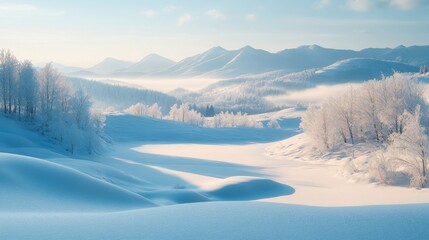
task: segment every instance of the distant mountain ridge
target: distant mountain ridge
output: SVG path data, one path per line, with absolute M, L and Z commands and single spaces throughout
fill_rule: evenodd
M 287 73 L 297 72 L 310 69 L 322 68 L 343 60 L 358 58 L 369 58 L 384 61 L 392 61 L 416 67 L 424 65 L 429 65 L 429 46 L 413 46 L 407 47 L 401 46 L 394 48 L 369 48 L 358 51 L 326 48 L 316 45 L 307 45 L 296 48 L 287 49 L 274 53 L 248 46 L 235 50 L 227 50 L 219 46 L 210 49 L 204 52 L 184 59 L 178 62 L 173 61 L 164 57 L 154 54 L 149 55 L 140 61 L 135 63 L 109 58 L 90 68 L 77 71 L 73 73 L 67 72 L 70 75 L 91 75 L 131 77 L 193 77 L 198 76 L 228 78 L 263 73 L 273 71 L 283 71 Z

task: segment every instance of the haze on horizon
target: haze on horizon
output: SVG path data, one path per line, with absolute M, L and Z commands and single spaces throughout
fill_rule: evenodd
M 156 53 L 177 61 L 215 46 L 221 46 L 227 49 L 237 49 L 247 45 L 274 52 L 303 45 L 317 44 L 324 47 L 352 49 L 356 50 L 369 47 L 395 47 L 399 45 L 427 45 L 429 37 L 429 16 L 427 12 L 429 5 L 429 0 L 345 0 L 306 0 L 298 2 L 294 1 L 266 0 L 262 3 L 255 0 L 234 2 L 223 0 L 215 2 L 189 1 L 146 1 L 128 0 L 112 2 L 97 0 L 89 2 L 78 0 L 72 2 L 40 0 L 30 1 L 7 1 L 0 1 L 0 48 L 9 48 L 20 58 L 29 58 L 35 63 L 52 61 L 72 66 L 87 67 L 95 64 L 107 57 L 136 61 L 151 53 Z

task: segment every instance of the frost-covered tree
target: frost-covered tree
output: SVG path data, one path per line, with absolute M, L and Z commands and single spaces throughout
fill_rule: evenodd
M 20 95 L 19 114 L 21 111 L 21 106 L 23 107 L 26 119 L 32 119 L 35 117 L 37 102 L 37 91 L 38 87 L 37 82 L 37 73 L 33 66 L 31 62 L 27 60 L 22 63 L 19 74 L 19 83 L 20 81 L 19 89 Z
M 161 107 L 156 103 L 155 103 L 151 106 L 150 107 L 145 105 L 141 103 L 137 103 L 124 110 L 127 113 L 135 115 L 146 116 L 154 118 L 161 119 L 162 117 Z
M 91 115 L 91 103 L 87 94 L 82 91 L 77 91 L 74 93 L 66 86 L 60 74 L 49 64 L 39 71 L 34 68 L 29 60 L 20 63 L 10 51 L 0 50 L 0 85 L 1 107 L 3 112 L 11 115 L 15 115 L 20 119 L 23 113 L 26 120 L 31 122 L 40 132 L 58 144 L 63 146 L 73 154 L 78 153 L 91 153 L 95 151 L 102 145 L 100 136 L 102 133 L 102 118 Z
M 127 113 L 135 115 L 146 115 L 147 113 L 147 106 L 141 103 L 137 103 L 133 105 L 132 105 L 128 108 L 124 110 Z
M 325 142 L 326 134 L 320 134 L 322 128 L 320 124 L 315 124 L 326 122 L 322 119 L 329 117 L 330 126 L 326 127 L 330 130 L 330 135 L 334 138 L 331 144 L 349 143 L 354 144 L 360 142 L 373 142 L 382 143 L 387 141 L 390 134 L 394 132 L 401 133 L 403 129 L 403 116 L 404 111 L 413 112 L 417 105 L 421 106 L 422 115 L 427 113 L 427 104 L 423 94 L 423 85 L 419 84 L 416 80 L 407 76 L 395 73 L 392 77 L 385 78 L 379 81 L 370 81 L 363 84 L 361 88 L 351 89 L 342 95 L 333 98 L 324 103 L 322 108 L 309 108 L 309 112 L 302 117 L 302 126 L 305 132 L 309 133 L 314 138 L 319 138 L 318 142 Z
M 12 113 L 12 108 L 14 104 L 13 102 L 16 95 L 16 86 L 18 70 L 18 62 L 15 56 L 8 50 L 1 49 L 0 54 L 0 86 L 1 90 L 0 93 L 2 97 L 2 104 L 4 113 Z
M 175 103 L 170 109 L 170 111 L 167 117 L 168 120 L 170 120 L 189 123 L 193 125 L 201 126 L 204 125 L 205 121 L 204 117 L 198 112 L 192 109 L 190 109 L 188 103 L 184 103 L 179 106 L 178 107 Z
M 248 116 L 247 114 L 243 114 L 239 112 L 235 114 L 227 111 L 228 112 L 221 112 L 217 114 L 209 121 L 205 124 L 206 126 L 215 128 L 236 127 L 250 127 L 259 128 L 263 127 L 262 123 L 259 122 L 255 120 L 252 116 Z
M 330 105 L 325 104 L 318 108 L 311 105 L 302 117 L 302 120 L 300 126 L 316 143 L 321 150 L 327 150 L 331 148 L 334 142 L 334 132 L 336 131 L 335 126 L 332 125 L 333 121 L 329 119 L 332 117 L 330 110 Z
M 424 86 L 418 83 L 413 76 L 395 73 L 393 76 L 385 78 L 379 81 L 370 81 L 362 84 L 362 87 L 350 90 L 344 94 L 329 100 L 318 107 L 310 107 L 302 117 L 301 127 L 315 142 L 319 149 L 326 150 L 341 148 L 348 144 L 355 144 L 360 143 L 372 145 L 371 149 L 377 149 L 381 154 L 375 154 L 370 163 L 371 174 L 378 181 L 384 183 L 391 182 L 391 172 L 406 172 L 410 178 L 412 186 L 423 187 L 427 180 L 428 139 L 425 129 L 427 122 L 421 120 L 427 118 L 429 106 L 424 97 Z
M 336 121 L 338 129 L 345 143 L 349 140 L 351 144 L 355 143 L 357 136 L 358 123 L 356 107 L 356 97 L 354 89 L 351 89 L 342 96 L 338 98 L 333 100 L 331 104 Z
M 162 117 L 161 107 L 156 103 L 155 103 L 149 107 L 148 110 L 148 116 L 154 118 L 161 119 Z
M 391 157 L 395 162 L 406 170 L 410 177 L 410 185 L 414 187 L 425 187 L 427 180 L 427 176 L 429 157 L 429 142 L 428 137 L 426 134 L 426 128 L 421 125 L 421 109 L 419 105 L 415 109 L 414 115 L 406 111 L 402 114 L 403 128 L 402 133 L 393 133 L 391 136 L 391 144 L 388 149 L 392 152 Z
M 66 107 L 67 103 L 66 103 L 63 95 L 66 95 L 66 93 L 62 91 L 63 89 L 61 78 L 61 76 L 57 70 L 53 68 L 52 63 L 48 63 L 39 73 L 38 82 L 39 87 L 40 109 L 42 115 L 45 119 L 45 121 L 51 121 L 53 112 L 62 108 Z

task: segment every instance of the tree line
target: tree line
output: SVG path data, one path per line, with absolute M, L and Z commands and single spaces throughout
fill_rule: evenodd
M 90 98 L 81 90 L 73 91 L 65 83 L 60 73 L 49 63 L 38 71 L 29 60 L 20 61 L 8 50 L 2 49 L 0 52 L 0 108 L 3 114 L 7 116 L 15 117 L 19 120 L 28 122 L 34 125 L 38 131 L 56 143 L 64 146 L 66 150 L 73 154 L 78 153 L 92 153 L 101 147 L 101 141 L 100 136 L 103 125 L 103 120 L 101 115 L 92 112 Z
M 426 129 L 429 106 L 424 96 L 424 85 L 420 84 L 412 76 L 396 73 L 394 75 L 378 81 L 374 80 L 366 82 L 356 89 L 352 88 L 340 96 L 332 98 L 319 106 L 310 107 L 302 117 L 301 127 L 314 141 L 320 150 L 325 151 L 341 150 L 345 145 L 369 144 L 378 148 L 383 156 L 382 160 L 374 155 L 371 165 L 377 169 L 375 178 L 380 182 L 387 183 L 392 182 L 393 173 L 402 172 L 409 176 L 411 186 L 418 187 L 424 187 L 427 181 L 427 174 L 429 155 L 429 143 Z

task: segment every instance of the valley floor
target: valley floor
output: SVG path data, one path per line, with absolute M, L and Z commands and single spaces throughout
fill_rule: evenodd
M 312 159 L 307 140 L 297 129 L 296 121 L 285 119 L 291 126 L 283 130 L 263 129 L 203 129 L 179 123 L 122 115 L 108 116 L 106 130 L 113 143 L 110 150 L 103 155 L 90 159 L 72 159 L 47 146 L 38 136 L 5 119 L 1 119 L 0 164 L 0 239 L 425 239 L 429 233 L 427 226 L 429 215 L 429 189 L 417 190 L 404 187 L 381 186 L 363 182 L 354 182 L 341 175 L 343 160 L 324 161 Z

